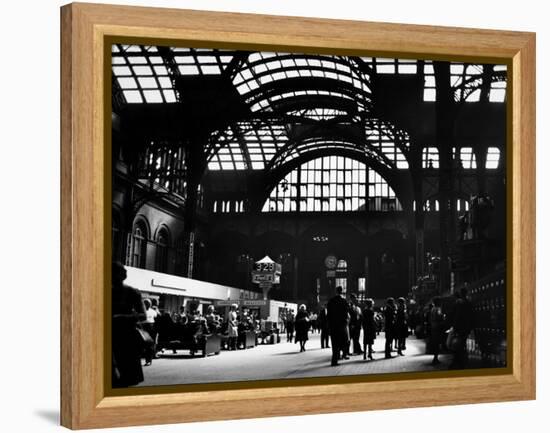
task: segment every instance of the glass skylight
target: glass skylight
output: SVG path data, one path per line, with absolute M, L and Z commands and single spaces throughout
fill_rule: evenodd
M 334 81 L 333 87 L 335 86 L 341 90 L 326 91 L 330 97 L 339 93 L 344 97 L 354 99 L 358 92 L 364 100 L 370 93 L 370 77 L 359 71 L 354 63 L 348 57 L 330 56 L 320 56 L 277 53 L 264 53 L 256 52 L 250 54 L 245 64 L 233 77 L 233 83 L 240 94 L 247 98 L 253 111 L 269 108 L 271 102 L 290 97 L 305 95 L 309 92 L 314 92 L 313 94 L 321 95 L 323 91 L 322 81 L 300 80 L 299 84 L 294 80 L 306 78 L 318 80 L 327 80 Z M 267 86 L 284 80 L 288 81 L 286 88 L 295 87 L 295 91 L 270 92 L 270 96 L 260 95 L 260 99 L 267 100 L 262 104 L 256 95 L 249 95 L 261 86 Z
M 182 48 L 172 48 L 174 55 L 174 60 L 181 75 L 220 75 L 231 61 L 234 55 L 234 51 L 229 51 L 212 49 Z
M 384 122 L 374 122 L 376 123 L 366 128 L 366 138 L 369 145 L 377 149 L 398 169 L 406 169 L 409 167 L 407 159 L 400 148 L 396 146 L 394 138 L 392 137 L 393 133 Z
M 115 78 L 127 103 L 131 104 L 138 103 L 175 103 L 177 99 L 168 71 L 164 64 L 163 58 L 159 56 L 158 49 L 153 46 L 123 45 L 112 45 L 112 71 Z
M 481 97 L 481 89 L 483 82 L 483 65 L 479 64 L 473 64 L 453 63 L 450 67 L 450 84 L 454 91 L 454 96 L 456 101 L 475 102 L 479 102 Z M 493 68 L 489 93 L 489 101 L 494 102 L 504 102 L 505 98 L 506 80 L 506 65 L 495 65 Z M 424 86 L 423 101 L 430 102 L 436 101 L 436 83 L 433 62 L 429 61 L 425 61 L 424 68 Z
M 249 168 L 255 170 L 259 170 L 264 169 L 265 165 L 272 159 L 278 149 L 284 146 L 288 139 L 285 129 L 282 125 L 266 125 L 259 128 L 251 128 L 247 131 L 239 133 L 242 146 L 238 143 L 239 139 L 233 132 L 218 139 L 218 148 L 209 160 L 208 167 L 211 170 L 228 170 L 235 169 L 228 163 L 229 159 L 228 155 L 235 155 L 235 159 L 231 159 L 235 164 L 236 169 L 244 169 Z

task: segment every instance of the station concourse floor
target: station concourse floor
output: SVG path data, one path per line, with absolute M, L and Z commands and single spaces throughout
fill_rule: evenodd
M 391 353 L 394 357 L 390 359 L 384 359 L 384 334 L 380 334 L 374 344 L 374 361 L 363 360 L 363 355 L 352 355 L 349 360 L 340 360 L 338 366 L 330 366 L 331 356 L 331 349 L 320 349 L 320 334 L 310 333 L 305 352 L 299 353 L 299 344 L 286 342 L 286 335 L 281 335 L 281 342 L 277 344 L 260 345 L 250 349 L 231 351 L 224 350 L 218 355 L 214 355 L 203 358 L 199 356 L 191 357 L 188 351 L 179 351 L 174 355 L 171 350 L 166 350 L 159 359 L 154 359 L 152 365 L 143 368 L 145 380 L 139 386 L 147 386 L 256 380 L 353 375 L 447 370 L 452 355 L 440 355 L 441 365 L 431 366 L 432 355 L 425 354 L 425 342 L 412 336 L 407 339 L 405 356 L 397 356 L 396 352 Z

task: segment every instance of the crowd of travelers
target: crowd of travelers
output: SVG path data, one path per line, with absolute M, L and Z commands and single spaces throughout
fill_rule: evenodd
M 457 291 L 452 309 L 444 311 L 441 298 L 434 298 L 425 310 L 416 309 L 408 312 L 406 298 L 388 298 L 383 306 L 377 307 L 371 298 L 360 303 L 355 295 L 351 294 L 347 300 L 341 287 L 337 287 L 335 295 L 318 312 L 308 312 L 305 304 L 300 305 L 296 314 L 291 310 L 284 311 L 280 319 L 288 341 L 299 344 L 299 352 L 305 352 L 310 332 L 320 333 L 321 349 L 332 349 L 331 366 L 337 366 L 341 360 L 349 360 L 350 356 L 363 355 L 363 359 L 374 360 L 373 344 L 383 330 L 385 340 L 384 357 L 405 356 L 407 338 L 413 331 L 417 337 L 427 339 L 429 350 L 433 354 L 432 365 L 440 364 L 439 355 L 443 347 L 454 354 L 450 369 L 461 369 L 467 366 L 466 340 L 473 327 L 473 308 L 464 289 Z M 184 325 L 204 334 L 224 334 L 227 338 L 227 350 L 235 350 L 247 348 L 243 337 L 249 331 L 259 332 L 260 319 L 245 308 L 240 311 L 237 304 L 231 305 L 227 314 L 223 318 L 211 304 L 204 315 L 196 308 L 180 307 L 179 312 L 160 312 L 157 299 L 143 299 L 139 291 L 122 283 L 126 278 L 126 270 L 122 265 L 114 263 L 112 269 L 112 387 L 125 387 L 135 385 L 144 380 L 141 359 L 145 361 L 144 366 L 150 366 L 157 355 L 157 342 L 159 330 L 174 324 Z
M 452 308 L 445 312 L 442 307 L 442 299 L 437 297 L 424 309 L 414 308 L 409 311 L 406 298 L 400 297 L 396 299 L 389 297 L 383 306 L 376 306 L 372 298 L 360 303 L 355 295 L 351 294 L 347 300 L 344 295 L 342 287 L 337 287 L 335 296 L 317 312 L 308 312 L 305 304 L 301 304 L 296 315 L 290 310 L 283 319 L 288 342 L 300 343 L 300 352 L 305 352 L 309 332 L 320 333 L 321 349 L 332 348 L 331 365 L 336 366 L 342 360 L 346 360 L 355 355 L 363 355 L 363 359 L 374 360 L 373 344 L 380 333 L 384 331 L 384 358 L 389 359 L 395 356 L 405 356 L 407 338 L 414 333 L 417 337 L 426 339 L 429 353 L 433 353 L 432 365 L 440 364 L 439 355 L 444 348 L 454 354 L 450 369 L 461 369 L 467 366 L 466 340 L 474 326 L 473 309 L 464 288 L 456 293 Z

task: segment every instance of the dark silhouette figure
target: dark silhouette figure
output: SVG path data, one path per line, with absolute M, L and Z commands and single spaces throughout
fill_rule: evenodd
M 394 298 L 391 297 L 387 299 L 386 304 L 384 311 L 385 333 L 385 358 L 391 358 L 392 344 L 393 341 L 396 337 L 396 318 L 395 303 Z
M 141 362 L 141 355 L 144 348 L 137 329 L 137 323 L 145 319 L 145 311 L 140 292 L 133 288 L 122 284 L 126 277 L 126 270 L 120 263 L 113 263 L 112 268 L 112 382 L 113 388 L 126 387 L 138 384 L 144 380 Z
M 362 317 L 363 335 L 363 344 L 364 346 L 363 359 L 370 358 L 368 359 L 373 360 L 373 351 L 372 347 L 376 338 L 377 334 L 377 326 L 375 318 L 374 305 L 374 301 L 371 299 L 367 299 L 366 302 Z
M 306 342 L 308 339 L 308 333 L 310 324 L 309 321 L 309 315 L 306 310 L 306 306 L 303 304 L 300 305 L 298 313 L 296 314 L 295 325 L 296 331 L 295 342 L 300 344 L 300 352 L 304 352 L 306 350 L 305 347 Z
M 456 347 L 453 348 L 454 354 L 454 358 L 449 368 L 456 369 L 465 369 L 468 361 L 467 357 L 466 342 L 468 336 L 473 328 L 474 316 L 472 304 L 467 297 L 467 292 L 465 288 L 462 288 L 455 296 L 457 297 L 452 316 L 452 331 L 456 340 Z
M 336 296 L 330 299 L 327 305 L 327 309 L 328 323 L 330 332 L 332 348 L 332 356 L 331 365 L 334 366 L 338 365 L 338 359 L 341 351 L 344 359 L 349 359 L 348 353 L 349 341 L 349 322 L 350 318 L 349 311 L 349 307 L 347 302 L 342 295 L 343 289 L 339 285 L 336 289 Z
M 398 345 L 397 344 L 398 355 L 404 356 L 403 350 L 406 350 L 406 339 L 408 336 L 408 321 L 407 312 L 405 304 L 405 299 L 401 297 L 398 300 L 396 313 L 395 324 L 395 328 L 397 341 Z
M 295 316 L 293 311 L 289 311 L 289 312 L 286 317 L 286 324 L 287 342 L 293 342 L 294 335 L 295 329 Z
M 320 311 L 318 315 L 317 322 L 319 327 L 320 333 L 321 344 L 321 348 L 330 348 L 329 339 L 330 333 L 329 331 L 328 316 L 326 304 Z
M 429 317 L 428 321 L 429 323 L 429 333 L 430 345 L 434 356 L 432 362 L 433 366 L 439 364 L 440 362 L 438 358 L 441 345 L 444 339 L 445 331 L 445 317 L 442 311 L 441 304 L 442 306 L 441 298 L 437 297 L 433 299 L 433 305 L 428 313 Z

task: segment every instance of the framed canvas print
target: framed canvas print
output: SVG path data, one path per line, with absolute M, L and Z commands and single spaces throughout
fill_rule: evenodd
M 535 78 L 535 35 L 526 33 L 71 3 L 61 9 L 62 25 L 62 423 L 70 429 L 363 410 L 528 399 L 535 398 Z

